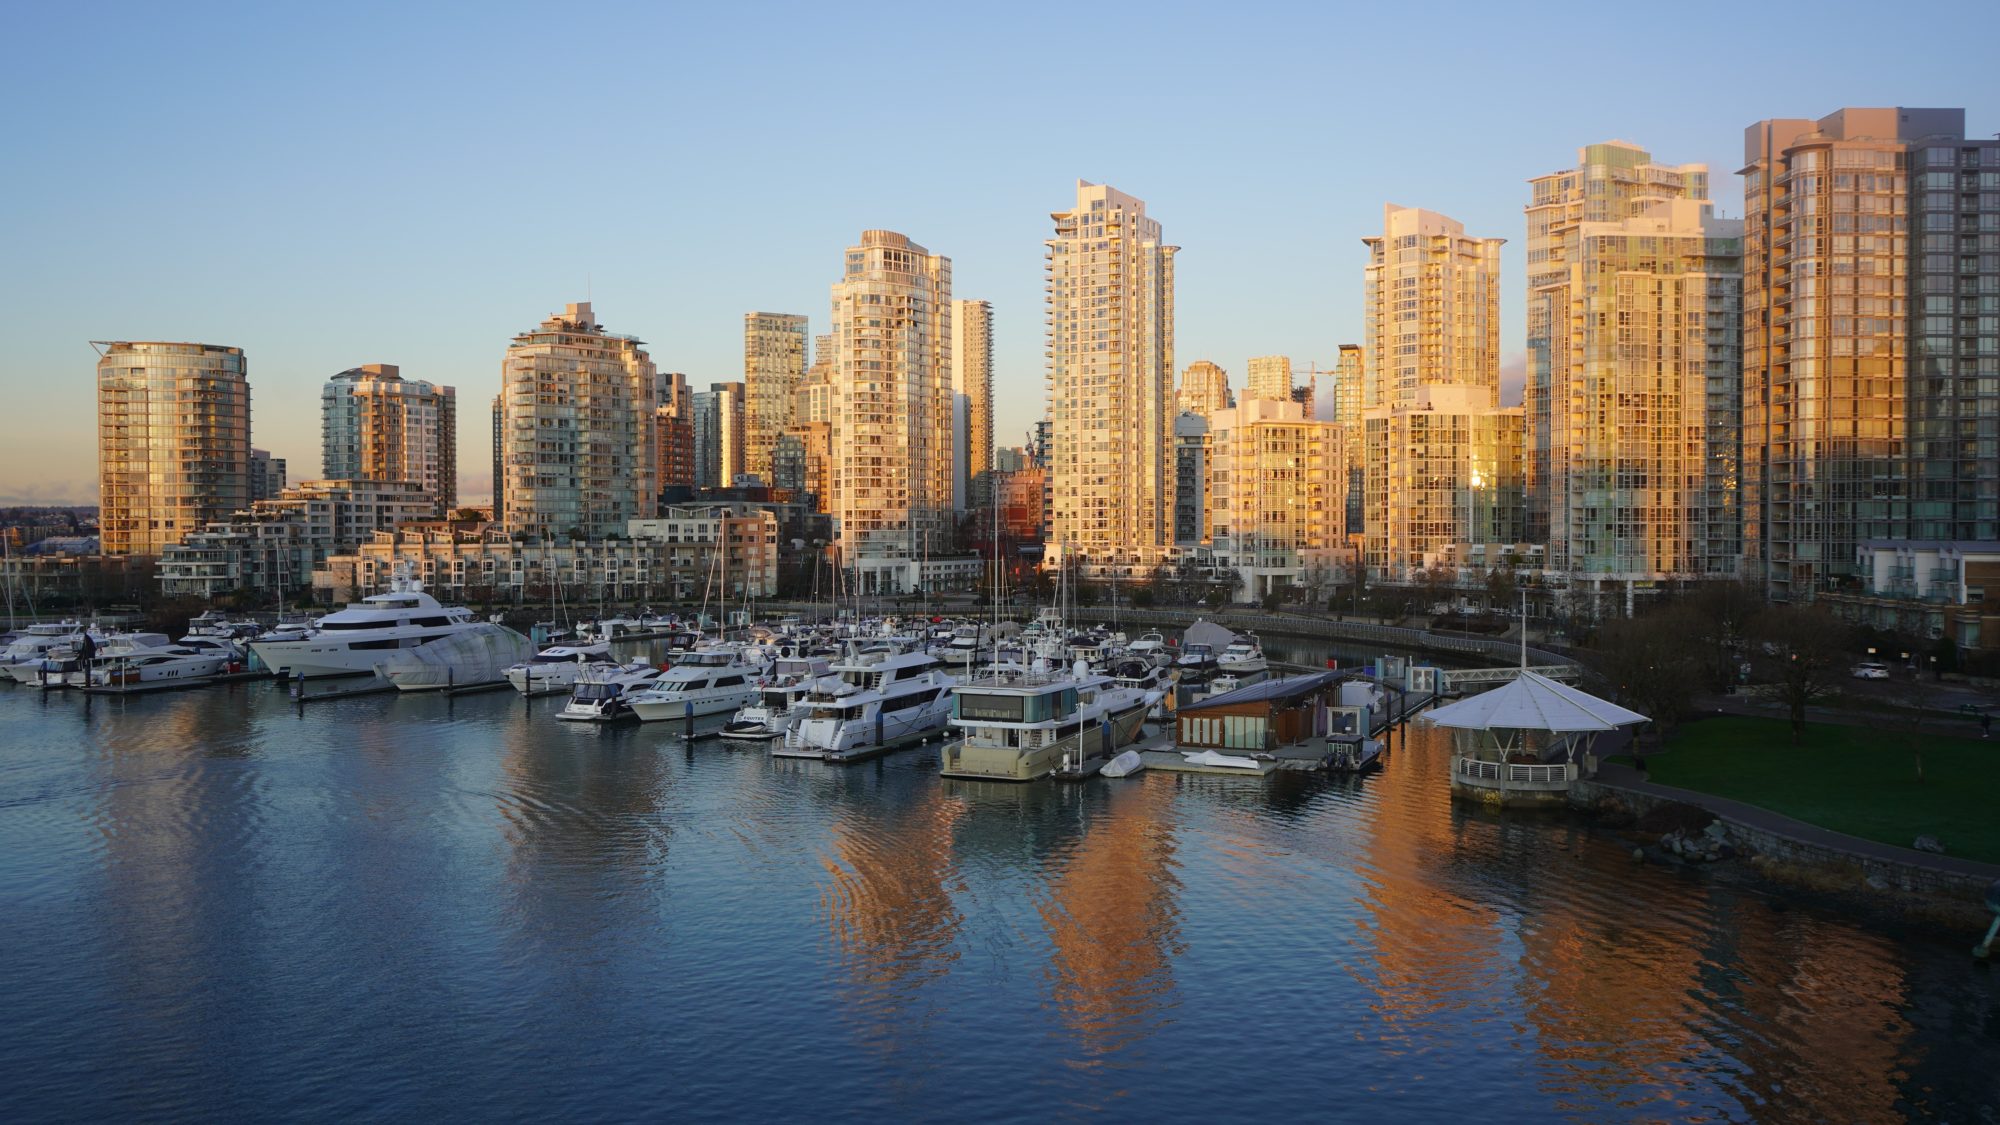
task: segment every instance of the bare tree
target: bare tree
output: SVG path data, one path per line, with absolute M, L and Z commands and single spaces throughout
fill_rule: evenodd
M 1741 581 L 1703 583 L 1684 602 L 1693 614 L 1695 629 L 1687 635 L 1688 641 L 1702 646 L 1711 690 L 1726 691 L 1736 682 L 1738 667 L 1747 651 L 1749 624 L 1765 604 L 1759 592 Z
M 1615 618 L 1605 623 L 1597 633 L 1592 664 L 1620 699 L 1653 719 L 1652 731 L 1662 742 L 1690 710 L 1704 672 L 1699 652 L 1689 648 L 1684 639 L 1699 624 L 1693 612 L 1681 606 L 1667 606 L 1635 619 Z
M 1779 686 L 1781 698 L 1788 707 L 1795 746 L 1802 741 L 1807 705 L 1833 692 L 1848 658 L 1852 628 L 1824 608 L 1784 605 L 1765 609 L 1751 621 L 1750 635 L 1758 641 L 1766 657 L 1771 676 Z

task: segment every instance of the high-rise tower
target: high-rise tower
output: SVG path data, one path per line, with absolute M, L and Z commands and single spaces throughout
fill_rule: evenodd
M 245 360 L 241 348 L 194 343 L 146 342 L 99 342 L 100 358 L 97 367 L 101 550 L 108 555 L 156 556 L 189 533 L 250 505 L 251 415 Z
M 932 253 L 900 233 L 870 229 L 845 253 L 843 278 L 832 286 L 831 449 L 830 512 L 836 520 L 843 566 L 854 570 L 863 590 L 903 586 L 911 563 L 947 550 L 953 519 L 951 260 Z
M 1736 471 L 1740 376 L 1741 221 L 1715 219 L 1706 200 L 1708 175 L 1704 165 L 1660 166 L 1638 147 L 1615 141 L 1581 149 L 1578 167 L 1534 179 L 1528 214 L 1529 322 L 1524 444 L 1529 540 L 1547 542 L 1546 567 L 1582 578 L 1634 581 L 1735 577 L 1738 560 Z
M 441 515 L 456 507 L 457 445 L 455 389 L 422 381 L 404 380 L 395 364 L 369 364 L 334 374 L 322 388 L 323 478 L 331 480 L 405 481 L 415 483 L 434 499 Z
M 771 482 L 770 455 L 775 442 L 793 422 L 793 397 L 807 367 L 808 319 L 802 315 L 750 311 L 744 317 L 743 429 L 744 433 L 743 470 Z
M 1383 235 L 1363 239 L 1371 254 L 1365 270 L 1367 349 L 1363 410 L 1365 559 L 1370 570 L 1399 578 L 1445 564 L 1459 544 L 1513 542 L 1519 536 L 1521 413 L 1498 407 L 1500 239 L 1468 237 L 1460 223 L 1431 211 L 1386 205 Z
M 984 503 L 987 498 L 978 494 L 982 477 L 993 469 L 993 388 L 992 309 L 989 301 L 960 299 L 953 302 L 952 332 L 953 392 L 965 398 L 967 415 L 966 463 L 967 467 L 966 494 L 975 503 Z
M 637 337 L 610 334 L 595 320 L 590 302 L 568 304 L 563 312 L 514 337 L 502 366 L 502 462 L 506 529 L 538 538 L 580 535 L 589 539 L 626 531 L 627 520 L 652 516 L 658 507 L 656 413 L 665 396 L 657 370 Z
M 1146 214 L 1144 202 L 1111 188 L 1079 181 L 1073 209 L 1052 214 L 1056 235 L 1047 241 L 1051 423 L 1050 490 L 1053 506 L 1048 558 L 1055 561 L 1079 553 L 1094 562 L 1139 566 L 1156 564 L 1172 546 L 1174 473 L 1172 449 L 1173 395 L 1174 263 L 1179 248 L 1165 243 L 1160 223 Z
M 1776 600 L 1805 601 L 1855 579 L 1858 548 L 1871 539 L 1993 539 L 2000 530 L 2000 418 L 2000 324 L 1991 297 L 2000 287 L 2000 234 L 1990 233 L 2000 221 L 2000 141 L 1965 139 L 1963 109 L 1845 108 L 1821 119 L 1766 119 L 1746 129 L 1743 333 L 1743 523 L 1746 574 Z

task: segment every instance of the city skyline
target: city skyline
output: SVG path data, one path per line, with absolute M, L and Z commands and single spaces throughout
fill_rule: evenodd
M 1512 79 L 1517 32 L 1502 13 L 1468 12 L 1436 71 L 1451 76 L 1382 108 L 1350 109 L 1325 94 L 1319 47 L 1393 32 L 1390 14 L 1290 13 L 1282 41 L 1254 18 L 1219 28 L 1190 13 L 1149 14 L 1161 47 L 1200 48 L 1212 65 L 1197 97 L 1161 86 L 1143 59 L 1108 63 L 1104 77 L 1157 93 L 1139 129 L 1073 136 L 1047 125 L 1062 97 L 1019 72 L 1041 34 L 1033 21 L 997 26 L 977 59 L 950 50 L 949 25 L 896 35 L 908 64 L 993 111 L 967 160 L 883 169 L 844 152 L 813 92 L 841 80 L 837 46 L 854 38 L 827 15 L 799 9 L 777 22 L 769 83 L 732 76 L 700 48 L 744 33 L 729 14 L 605 17 L 629 39 L 658 39 L 688 53 L 684 89 L 704 91 L 685 111 L 640 72 L 594 71 L 566 100 L 511 89 L 488 65 L 516 27 L 505 18 L 471 27 L 418 11 L 381 43 L 369 14 L 339 16 L 305 37 L 281 20 L 223 22 L 136 10 L 91 33 L 89 59 L 40 52 L 3 80 L 29 105 L 69 91 L 11 134 L 19 168 L 3 239 L 10 262 L 0 313 L 13 341 L 3 380 L 19 406 L 48 421 L 0 447 L 0 502 L 90 503 L 96 496 L 89 339 L 201 341 L 241 348 L 257 377 L 257 444 L 300 469 L 317 461 L 316 390 L 329 374 L 372 360 L 484 401 L 500 382 L 491 343 L 567 302 L 588 300 L 696 387 L 729 380 L 742 368 L 742 315 L 755 309 L 804 310 L 823 334 L 823 262 L 862 229 L 914 230 L 952 255 L 958 288 L 993 302 L 996 445 L 1016 445 L 1044 400 L 1038 259 L 1048 220 L 1076 179 L 1112 184 L 1145 200 L 1184 249 L 1177 276 L 1176 367 L 1211 358 L 1241 382 L 1253 355 L 1331 366 L 1340 344 L 1361 340 L 1361 248 L 1386 200 L 1441 212 L 1509 245 L 1502 250 L 1501 350 L 1510 403 L 1517 398 L 1525 345 L 1524 183 L 1571 165 L 1577 147 L 1620 138 L 1711 169 L 1718 215 L 1742 216 L 1741 131 L 1754 121 L 1845 105 L 1967 106 L 1969 135 L 1993 130 L 1973 38 L 1941 43 L 1930 57 L 1875 59 L 1850 18 L 1797 26 L 1758 12 L 1645 26 L 1652 48 L 1694 60 L 1671 100 L 1638 82 L 1557 105 Z M 549 165 L 496 178 L 489 155 L 528 137 L 581 131 L 639 138 L 636 171 L 578 178 Z M 228 81 L 196 76 L 167 86 L 91 78 L 195 40 L 241 60 Z M 1712 45 L 1726 32 L 1768 44 L 1781 28 L 1802 66 L 1737 67 Z M 461 497 L 470 502 L 490 492 L 487 426 L 460 418 Z M 737 132 L 779 110 L 796 113 L 796 145 L 764 146 Z M 79 16 L 42 8 L 24 17 L 25 35 L 56 40 L 82 32 Z M 321 97 L 362 56 L 389 81 Z M 89 171 L 129 162 L 155 173 L 117 177 Z M 1292 156 L 1291 175 L 1268 175 L 1272 151 Z M 242 89 L 301 91 L 245 100 Z

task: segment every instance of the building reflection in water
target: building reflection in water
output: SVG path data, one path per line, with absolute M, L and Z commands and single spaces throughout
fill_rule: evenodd
M 1044 970 L 1054 1008 L 1087 1062 L 1108 1056 L 1153 1033 L 1174 1003 L 1173 959 L 1181 953 L 1175 847 L 1169 809 L 1175 789 L 1155 778 L 1107 787 L 1082 833 L 1067 849 L 1050 856 L 1046 888 L 1037 905 L 1052 946 Z
M 862 1032 L 869 1041 L 889 1041 L 895 1018 L 913 1009 L 922 986 L 946 976 L 959 955 L 958 940 L 964 921 L 952 897 L 952 839 L 965 807 L 930 785 L 885 806 L 871 789 L 837 791 L 841 796 L 820 860 L 825 876 L 820 895 L 822 918 L 856 1008 L 881 1024 Z
M 1378 802 L 1367 848 L 1369 960 L 1391 1051 L 1470 1047 L 1466 1009 L 1490 1006 L 1490 1016 L 1532 1036 L 1538 1086 L 1560 1113 L 1610 1105 L 1676 1117 L 1720 1110 L 1747 1112 L 1754 1120 L 1900 1120 L 1913 1030 L 1903 1014 L 1908 986 L 1897 950 L 1887 939 L 1772 906 L 1763 897 L 1655 868 L 1634 867 L 1621 848 L 1606 848 L 1582 827 L 1569 830 L 1516 815 L 1494 816 L 1451 806 L 1448 796 L 1448 741 L 1444 732 L 1419 725 L 1390 767 L 1408 775 Z

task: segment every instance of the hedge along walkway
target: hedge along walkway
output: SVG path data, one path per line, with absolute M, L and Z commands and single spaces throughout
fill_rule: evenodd
M 1793 747 L 1788 720 L 1728 715 L 1691 722 L 1677 730 L 1664 751 L 1646 756 L 1650 777 L 1622 768 L 1613 784 L 1630 784 L 1644 777 L 1655 790 L 1670 788 L 1723 798 L 1778 815 L 1759 827 L 1795 834 L 1776 822 L 1785 818 L 1893 848 L 1899 860 L 1942 858 L 1909 850 L 1916 836 L 1935 835 L 1950 856 L 1982 866 L 2000 864 L 2000 736 L 1991 741 L 1914 732 L 1907 723 L 1893 730 L 1809 722 L 1802 745 Z M 1917 754 L 1921 747 L 1924 781 L 1917 781 Z

